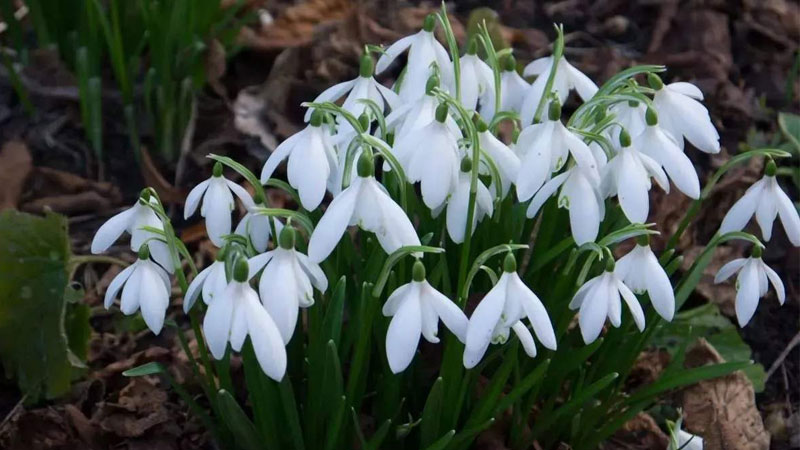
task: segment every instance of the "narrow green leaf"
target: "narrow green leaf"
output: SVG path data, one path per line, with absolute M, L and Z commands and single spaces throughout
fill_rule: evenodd
M 164 373 L 166 370 L 162 364 L 158 362 L 150 362 L 122 372 L 122 375 L 126 377 L 137 377 L 158 374 Z
M 420 443 L 421 447 L 430 446 L 439 435 L 440 421 L 442 413 L 443 385 L 443 381 L 442 377 L 438 377 L 434 383 L 430 390 L 422 412 L 420 428 Z
M 540 382 L 550 363 L 549 358 L 539 364 L 536 368 L 527 375 L 505 396 L 500 400 L 495 410 L 494 416 L 496 417 L 512 405 L 535 386 L 539 382 Z
M 383 442 L 388 434 L 392 423 L 392 419 L 386 419 L 382 424 L 369 440 L 366 445 L 366 449 L 371 450 L 380 450 Z
M 229 392 L 222 389 L 217 393 L 218 404 L 222 416 L 221 419 L 232 433 L 237 444 L 247 450 L 261 450 L 260 440 L 254 424 L 241 408 Z
M 303 450 L 305 446 L 302 434 L 298 410 L 291 382 L 288 375 L 285 375 L 279 385 L 281 400 L 286 420 L 289 426 L 289 431 L 295 450 Z
M 577 393 L 574 397 L 554 411 L 546 417 L 540 417 L 534 426 L 532 433 L 534 438 L 538 436 L 556 422 L 561 416 L 570 416 L 582 407 L 585 403 L 593 398 L 598 393 L 610 385 L 618 377 L 618 373 L 610 373 L 594 383 Z
M 455 434 L 455 430 L 451 430 L 446 433 L 434 443 L 424 450 L 444 450 L 450 443 L 453 438 Z
M 629 405 L 645 400 L 650 399 L 666 391 L 695 383 L 704 380 L 724 376 L 729 374 L 738 370 L 742 370 L 753 364 L 749 361 L 737 362 L 723 363 L 689 369 L 683 369 L 679 370 L 673 375 L 665 375 L 661 377 L 655 382 L 637 391 L 625 399 L 625 403 Z

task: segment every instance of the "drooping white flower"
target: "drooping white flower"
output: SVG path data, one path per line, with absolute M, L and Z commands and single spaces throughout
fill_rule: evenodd
M 211 354 L 218 360 L 224 357 L 228 342 L 234 351 L 240 351 L 245 339 L 249 335 L 259 364 L 266 375 L 279 382 L 285 374 L 287 360 L 285 347 L 278 328 L 268 312 L 259 301 L 258 295 L 247 281 L 249 271 L 246 260 L 243 258 L 236 262 L 233 279 L 220 294 L 209 306 L 203 321 L 203 331 Z
M 716 153 L 720 152 L 719 135 L 711 120 L 708 110 L 700 102 L 703 98 L 703 94 L 695 85 L 685 82 L 677 82 L 664 85 L 660 78 L 654 74 L 649 74 L 648 79 L 655 92 L 653 104 L 658 114 L 661 125 L 677 142 L 680 148 L 683 149 L 683 137 L 700 150 L 709 153 Z
M 398 56 L 408 50 L 407 64 L 399 89 L 399 96 L 402 102 L 412 102 L 425 94 L 426 83 L 433 70 L 431 65 L 435 64 L 441 76 L 445 86 L 452 86 L 453 72 L 450 58 L 446 50 L 436 39 L 433 33 L 437 18 L 431 14 L 426 17 L 422 30 L 413 35 L 402 38 L 386 49 L 379 59 L 376 66 L 376 73 L 380 73 L 387 69 Z
M 667 449 L 668 450 L 703 450 L 704 446 L 703 439 L 699 436 L 695 435 L 679 429 L 675 432 L 676 442 L 671 441 Z
M 421 244 L 413 226 L 402 208 L 395 203 L 373 176 L 374 170 L 372 156 L 365 153 L 359 159 L 357 166 L 358 178 L 344 190 L 334 198 L 313 232 L 309 242 L 308 253 L 310 261 L 318 263 L 324 260 L 334 249 L 349 225 L 356 225 L 365 230 L 375 233 L 379 243 L 388 254 L 403 246 Z
M 314 304 L 313 287 L 323 293 L 327 288 L 327 280 L 319 265 L 310 261 L 307 256 L 294 249 L 295 233 L 291 227 L 287 226 L 282 230 L 279 240 L 279 247 L 272 251 L 251 258 L 249 264 L 251 277 L 263 269 L 259 283 L 259 294 L 261 301 L 275 322 L 285 343 L 288 344 L 296 327 L 299 309 L 309 307 Z
M 548 117 L 545 122 L 528 126 L 522 132 L 517 140 L 516 149 L 521 155 L 521 164 L 516 181 L 517 196 L 520 201 L 526 201 L 534 195 L 550 177 L 552 173 L 561 169 L 571 154 L 577 165 L 588 171 L 597 171 L 597 163 L 591 151 L 581 138 L 567 129 L 560 121 L 560 105 L 556 102 L 551 102 L 548 111 Z
M 457 184 L 446 205 L 446 225 L 449 236 L 456 243 L 464 242 L 468 214 L 471 180 L 471 161 L 466 157 L 462 162 Z M 471 231 L 473 232 L 478 223 L 486 216 L 491 217 L 493 213 L 493 207 L 492 196 L 486 186 L 479 179 L 475 201 L 475 206 Z
M 171 254 L 163 236 L 146 228 L 163 231 L 163 224 L 151 207 L 147 205 L 148 200 L 152 205 L 157 205 L 157 199 L 149 197 L 149 193 L 145 195 L 149 200 L 142 197 L 130 208 L 113 216 L 98 229 L 91 243 L 91 253 L 98 254 L 106 251 L 124 232 L 128 232 L 131 236 L 130 248 L 137 253 L 143 244 L 147 244 L 154 260 L 170 273 L 174 270 Z
M 775 290 L 778 300 L 781 305 L 785 302 L 785 288 L 780 278 L 776 272 L 765 264 L 761 258 L 761 248 L 756 246 L 751 257 L 735 259 L 722 266 L 714 278 L 714 283 L 720 283 L 726 280 L 738 272 L 736 283 L 737 294 L 735 301 L 735 311 L 739 325 L 743 327 L 748 323 L 754 314 L 759 303 L 759 299 L 767 293 L 770 283 Z
M 240 221 L 234 231 L 235 234 L 247 237 L 258 252 L 266 252 L 272 231 L 270 221 L 274 222 L 275 232 L 279 234 L 283 227 L 279 219 L 262 214 L 252 208 Z M 255 208 L 265 208 L 264 203 L 256 199 L 255 204 Z
M 754 215 L 760 227 L 763 239 L 768 242 L 771 238 L 773 225 L 775 218 L 779 217 L 788 238 L 794 246 L 800 246 L 800 218 L 797 210 L 788 195 L 782 190 L 777 181 L 775 175 L 777 169 L 774 162 L 770 161 L 768 165 L 764 176 L 750 187 L 745 193 L 731 208 L 725 216 L 720 227 L 720 233 L 724 234 L 729 232 L 742 230 Z
M 641 153 L 649 156 L 664 168 L 666 174 L 670 177 L 677 188 L 692 199 L 698 199 L 700 195 L 700 186 L 697 174 L 691 161 L 668 133 L 664 132 L 658 123 L 658 117 L 655 111 L 648 108 L 646 114 L 646 127 L 634 140 L 634 144 Z
M 641 306 L 632 291 L 628 288 L 614 271 L 613 264 L 608 264 L 604 273 L 588 281 L 577 291 L 569 305 L 572 310 L 579 309 L 578 317 L 580 330 L 585 343 L 589 344 L 595 341 L 602 331 L 606 317 L 615 328 L 620 326 L 622 310 L 620 297 L 625 301 L 639 330 L 643 330 L 645 326 L 645 317 Z
M 620 130 L 625 129 L 632 136 L 637 136 L 644 131 L 646 124 L 645 116 L 647 108 L 642 102 L 627 101 L 629 102 L 619 102 L 614 104 L 608 109 L 608 113 L 614 115 L 614 121 L 621 126 L 613 126 L 609 127 L 609 137 L 612 142 L 618 142 Z
M 507 55 L 502 63 L 503 67 L 501 74 L 501 92 L 500 111 L 513 111 L 518 113 L 522 110 L 524 96 L 530 86 L 526 80 L 519 75 L 516 69 L 516 61 L 512 55 Z
M 675 307 L 675 301 L 673 289 L 667 274 L 647 243 L 639 242 L 631 251 L 616 262 L 615 273 L 634 293 L 640 294 L 647 293 L 657 313 L 667 321 L 671 321 L 674 315 Z
M 649 211 L 649 199 L 648 192 L 651 187 L 650 177 L 654 178 L 657 183 L 665 192 L 669 192 L 669 185 L 668 178 L 659 164 L 654 160 L 631 145 L 630 136 L 623 131 L 620 138 L 620 147 L 617 153 L 603 169 L 601 176 L 601 192 L 605 198 L 617 195 L 624 214 L 632 223 L 646 223 Z
M 171 289 L 171 283 L 165 270 L 150 259 L 148 244 L 143 244 L 139 250 L 139 257 L 137 261 L 123 270 L 111 281 L 105 294 L 104 305 L 107 310 L 112 305 L 118 293 L 122 290 L 120 308 L 123 314 L 128 315 L 134 314 L 137 310 L 141 310 L 142 316 L 147 326 L 154 334 L 158 335 L 163 327 L 166 311 L 169 305 L 169 300 Z
M 313 103 L 334 102 L 347 94 L 341 108 L 358 118 L 365 112 L 371 111 L 365 100 L 373 102 L 377 105 L 383 115 L 388 108 L 393 110 L 401 104 L 399 96 L 393 91 L 385 87 L 374 79 L 373 75 L 374 69 L 374 62 L 369 54 L 365 54 L 361 57 L 360 66 L 360 74 L 358 78 L 332 86 L 324 91 L 315 99 Z M 341 120 L 338 125 L 338 129 L 333 140 L 336 144 L 345 144 L 356 135 L 356 131 L 348 120 Z M 309 108 L 305 115 L 305 120 L 309 121 L 315 108 Z
M 600 192 L 600 179 L 596 170 L 582 168 L 577 165 L 548 181 L 534 196 L 527 210 L 527 217 L 533 218 L 549 198 L 561 187 L 558 199 L 558 205 L 569 210 L 571 232 L 577 245 L 592 242 L 596 239 L 601 221 L 605 215 L 605 205 Z
M 594 82 L 572 65 L 562 56 L 559 60 L 552 86 L 552 90 L 556 93 L 561 104 L 565 103 L 570 90 L 576 90 L 583 101 L 588 101 L 599 89 Z M 522 101 L 522 108 L 520 112 L 521 124 L 526 125 L 531 124 L 540 100 L 543 94 L 549 74 L 553 65 L 553 57 L 549 56 L 534 60 L 524 68 L 523 75 L 528 77 L 536 74 L 537 78 L 526 91 Z
M 414 357 L 421 335 L 430 343 L 439 343 L 438 328 L 439 319 L 463 343 L 465 339 L 468 320 L 463 311 L 448 298 L 434 288 L 426 281 L 424 267 L 420 261 L 416 261 L 413 268 L 413 281 L 397 288 L 388 298 L 382 309 L 383 316 L 392 317 L 386 336 L 386 351 L 390 369 L 396 374 L 406 369 Z
M 468 110 L 480 110 L 480 114 L 484 119 L 489 120 L 494 116 L 495 102 L 495 93 L 494 72 L 486 63 L 477 56 L 477 40 L 471 39 L 468 44 L 465 55 L 460 58 L 461 90 L 461 95 L 460 100 L 463 107 Z
M 521 320 L 527 317 L 538 340 L 548 349 L 556 350 L 555 334 L 547 312 L 540 300 L 522 281 L 516 272 L 516 263 L 513 254 L 509 253 L 504 262 L 504 271 L 497 283 L 484 297 L 471 316 L 467 328 L 465 348 L 463 363 L 466 368 L 472 368 L 480 361 L 491 343 L 505 343 L 511 329 L 516 333 L 526 353 L 531 357 L 536 357 L 536 347 L 532 336 L 527 326 Z
M 305 128 L 289 138 L 279 145 L 267 160 L 262 170 L 261 177 L 262 184 L 267 182 L 281 161 L 288 157 L 287 176 L 290 185 L 297 189 L 301 204 L 307 211 L 312 211 L 318 207 L 324 197 L 328 182 L 337 165 L 337 157 L 328 132 L 322 125 L 323 113 L 317 112 L 312 115 L 310 124 Z
M 226 276 L 225 264 L 224 260 L 218 259 L 197 274 L 188 287 L 183 302 L 184 312 L 188 313 L 202 292 L 203 301 L 208 305 L 224 290 L 228 283 Z M 218 253 L 221 257 L 222 252 Z
M 487 155 L 495 164 L 499 173 L 503 196 L 504 198 L 508 193 L 510 187 L 517 179 L 521 164 L 520 160 L 516 153 L 491 133 L 484 122 L 480 121 L 477 125 L 478 135 L 479 141 L 481 148 L 486 154 L 481 153 L 481 161 L 485 165 Z
M 237 196 L 248 210 L 254 206 L 254 201 L 247 191 L 237 184 L 226 179 L 222 174 L 222 167 L 221 163 L 216 163 L 211 178 L 202 182 L 193 188 L 187 196 L 184 213 L 184 219 L 187 219 L 194 214 L 201 202 L 200 213 L 205 219 L 207 232 L 211 241 L 218 247 L 224 245 L 223 235 L 230 234 L 232 224 L 231 213 L 236 205 L 231 192 Z

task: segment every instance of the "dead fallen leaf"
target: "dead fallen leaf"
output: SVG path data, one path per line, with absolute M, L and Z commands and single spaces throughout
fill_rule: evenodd
M 174 187 L 171 183 L 166 180 L 158 169 L 149 153 L 145 147 L 141 147 L 142 165 L 142 175 L 144 179 L 144 185 L 152 187 L 156 190 L 162 202 L 169 204 L 181 204 L 183 203 L 187 193 L 182 189 Z
M 41 213 L 45 207 L 62 214 L 71 215 L 90 213 L 105 212 L 117 206 L 123 200 L 119 189 L 111 183 L 93 181 L 65 171 L 44 167 L 36 167 L 28 184 L 29 190 L 25 193 L 20 209 L 28 212 Z
M 668 437 L 659 427 L 653 418 L 647 413 L 641 412 L 624 424 L 622 428 L 616 432 L 612 440 L 616 448 L 623 448 L 629 450 L 636 450 L 663 449 L 667 447 L 668 443 Z
M 105 431 L 121 437 L 137 437 L 142 436 L 151 429 L 170 420 L 170 414 L 166 407 L 167 395 L 165 391 L 157 386 L 146 377 L 136 377 L 130 379 L 129 383 L 119 392 L 119 398 L 117 403 L 104 403 L 93 416 L 92 420 L 96 423 Z
M 646 350 L 640 354 L 637 359 L 626 382 L 628 390 L 632 391 L 641 386 L 645 386 L 653 383 L 658 379 L 671 360 L 670 354 L 664 349 Z
M 752 384 L 743 372 L 739 371 L 724 377 L 702 381 L 684 390 L 682 394 L 685 419 L 687 430 L 703 437 L 707 449 L 746 450 L 764 450 L 770 447 L 770 435 L 765 429 L 761 416 L 756 406 L 754 390 Z M 687 352 L 685 366 L 689 368 L 725 362 L 719 353 L 704 339 L 700 339 L 698 343 Z
M 32 158 L 25 143 L 20 141 L 13 140 L 5 143 L 0 151 L 0 184 L 3 188 L 0 191 L 0 211 L 9 208 L 16 208 L 26 180 L 32 169 Z
M 206 79 L 209 85 L 215 93 L 224 99 L 228 98 L 226 89 L 221 80 L 226 72 L 227 61 L 225 47 L 216 39 L 212 39 L 208 44 L 208 49 L 205 60 L 205 65 Z

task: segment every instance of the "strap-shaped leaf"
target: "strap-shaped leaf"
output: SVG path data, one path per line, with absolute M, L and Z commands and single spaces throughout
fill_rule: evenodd
M 230 393 L 223 389 L 218 392 L 217 398 L 222 420 L 233 435 L 237 445 L 247 450 L 262 450 L 259 437 L 257 432 L 255 426 Z

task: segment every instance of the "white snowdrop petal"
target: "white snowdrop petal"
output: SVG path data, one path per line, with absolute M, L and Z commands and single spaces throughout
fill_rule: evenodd
M 166 312 L 169 302 L 169 292 L 165 289 L 162 281 L 155 268 L 151 267 L 142 267 L 143 271 L 140 281 L 141 286 L 139 292 L 141 313 L 144 320 L 149 329 L 155 334 L 158 335 L 162 329 Z
M 738 322 L 740 327 L 744 327 L 750 320 L 756 311 L 759 301 L 759 282 L 755 264 L 750 263 L 745 266 L 739 274 L 737 282 L 738 286 L 735 302 L 735 310 Z
M 522 281 L 516 273 L 513 273 L 509 282 L 509 295 L 516 295 L 539 341 L 548 349 L 555 350 L 557 346 L 555 334 L 548 313 L 541 301 Z
M 203 331 L 210 350 L 215 359 L 219 360 L 224 356 L 229 338 L 233 312 L 233 302 L 231 296 L 235 287 L 233 284 L 228 286 L 218 299 L 210 303 L 203 322 Z
M 234 305 L 230 333 L 230 342 L 232 350 L 239 352 L 241 349 L 248 334 L 247 317 L 248 311 L 243 302 L 247 300 L 236 299 Z M 236 295 L 245 295 L 242 289 Z
M 412 286 L 410 282 L 395 289 L 388 297 L 382 308 L 382 314 L 387 317 L 390 317 L 396 314 L 398 309 L 408 296 L 408 293 Z
M 281 381 L 285 373 L 287 361 L 286 352 L 281 336 L 274 322 L 265 309 L 255 301 L 249 301 L 246 305 L 248 312 L 247 316 L 248 330 L 258 362 L 265 374 L 277 382 Z
M 291 154 L 297 144 L 303 142 L 306 138 L 311 126 L 309 125 L 308 127 L 294 134 L 280 144 L 270 155 L 264 165 L 261 172 L 260 179 L 261 183 L 265 184 L 271 177 L 278 165 Z
M 587 101 L 593 97 L 598 90 L 598 87 L 591 79 L 569 63 L 562 59 L 563 63 L 562 67 L 566 67 L 570 82 L 583 101 Z
M 433 307 L 429 302 L 423 301 L 422 296 L 422 288 L 421 283 L 413 282 L 416 286 L 416 295 L 419 300 L 421 313 L 422 336 L 429 342 L 434 344 L 439 343 L 438 332 L 438 326 L 439 318 Z
M 534 125 L 523 130 L 518 141 L 518 149 L 523 152 L 520 168 L 516 178 L 517 196 L 520 201 L 526 201 L 534 195 L 547 180 L 550 174 L 550 161 L 552 157 L 553 139 L 553 127 L 552 122 L 542 127 Z
M 579 314 L 579 325 L 582 337 L 584 341 L 587 345 L 595 341 L 602 331 L 608 311 L 609 300 L 608 295 L 607 283 L 602 282 L 586 292 L 580 307 Z
M 512 329 L 518 337 L 521 343 L 526 354 L 532 358 L 536 356 L 537 354 L 536 346 L 533 337 L 528 329 L 521 321 L 518 321 L 512 325 Z
M 295 277 L 289 253 L 276 253 L 270 264 L 266 266 L 259 282 L 259 296 L 267 311 L 275 323 L 285 344 L 289 343 L 296 327 L 299 310 L 299 299 L 300 293 L 296 282 L 291 282 Z
M 627 305 L 633 317 L 635 323 L 640 331 L 643 331 L 645 327 L 645 318 L 643 310 L 641 306 L 632 291 L 619 280 L 616 281 L 616 286 Z
M 384 50 L 377 62 L 375 69 L 375 73 L 378 74 L 384 71 L 396 58 L 410 47 L 417 37 L 416 33 L 415 35 L 408 36 L 400 39 Z
M 765 180 L 763 178 L 750 187 L 740 199 L 732 206 L 723 219 L 720 229 L 720 234 L 725 234 L 732 231 L 739 231 L 743 229 L 755 212 L 765 187 Z
M 351 219 L 357 201 L 362 179 L 358 178 L 350 186 L 335 197 L 315 228 L 309 241 L 308 252 L 309 259 L 313 262 L 318 263 L 324 260 L 334 249 L 344 233 Z
M 188 195 L 185 203 L 184 214 L 184 219 L 187 219 L 194 214 L 199 204 L 211 181 L 211 179 L 207 179 L 196 186 L 192 189 Z
M 310 261 L 310 260 L 307 256 L 299 252 L 295 252 L 295 255 L 302 269 L 310 279 L 314 287 L 318 289 L 319 291 L 324 293 L 327 289 L 328 281 L 324 273 L 319 264 Z
M 462 310 L 453 302 L 447 297 L 428 284 L 425 280 L 422 294 L 422 299 L 431 305 L 447 328 L 463 343 L 465 342 L 468 323 L 468 319 Z
M 137 212 L 135 206 L 113 216 L 102 225 L 97 231 L 91 243 L 91 253 L 96 254 L 106 251 L 128 228 L 131 220 Z
M 323 103 L 329 101 L 335 101 L 342 97 L 347 92 L 352 89 L 358 79 L 347 81 L 336 84 L 326 89 L 314 99 L 313 103 Z M 313 112 L 313 108 L 309 108 L 304 115 L 304 121 L 307 122 L 309 121 Z
M 648 255 L 645 261 L 645 266 L 640 269 L 644 271 L 648 294 L 655 310 L 661 317 L 670 322 L 674 316 L 675 306 L 674 292 L 668 276 L 652 252 L 648 249 Z
M 796 247 L 800 246 L 800 217 L 796 208 L 786 193 L 777 186 L 776 185 L 775 192 L 777 207 L 779 216 L 787 236 L 792 244 Z
M 558 189 L 566 180 L 570 174 L 569 172 L 565 172 L 558 175 L 546 183 L 542 187 L 534 196 L 527 210 L 526 215 L 529 218 L 533 218 L 538 212 L 544 204 Z
M 461 174 L 461 178 L 457 187 L 447 203 L 446 220 L 446 225 L 448 234 L 453 242 L 458 243 L 463 242 L 467 225 L 467 220 L 469 200 L 469 176 L 465 174 Z
M 720 152 L 719 136 L 711 120 L 707 110 L 701 103 L 689 97 L 681 95 L 676 95 L 673 101 L 679 105 L 680 113 L 673 117 L 680 127 L 687 140 L 700 150 L 709 153 L 716 153 Z
M 698 100 L 703 100 L 703 93 L 698 87 L 691 83 L 685 82 L 674 82 L 667 85 L 666 88 L 695 99 Z
M 715 285 L 726 280 L 741 269 L 748 260 L 749 259 L 743 258 L 738 258 L 740 259 L 735 259 L 723 265 L 720 269 L 715 276 L 714 281 Z
M 218 182 L 210 184 L 204 199 L 204 216 L 206 220 L 206 227 L 210 240 L 218 247 L 223 246 L 225 242 L 223 236 L 231 233 L 231 213 L 233 206 L 232 196 L 226 184 L 221 180 Z
M 123 314 L 128 315 L 134 314 L 138 309 L 140 305 L 140 298 L 139 294 L 143 270 L 142 269 L 143 262 L 136 265 L 135 269 L 133 270 L 123 288 L 120 303 L 120 309 Z
M 303 147 L 298 147 L 289 157 L 287 172 L 290 184 L 297 189 L 300 197 L 300 202 L 306 210 L 313 211 L 319 206 L 326 192 L 326 186 L 330 173 L 330 169 L 321 137 L 311 134 Z
M 578 309 L 582 305 L 585 298 L 589 293 L 593 292 L 592 290 L 597 283 L 601 281 L 603 276 L 601 275 L 593 278 L 583 284 L 578 290 L 573 297 L 568 306 L 572 310 Z
M 761 267 L 775 290 L 778 299 L 780 304 L 783 305 L 785 301 L 785 288 L 783 283 L 779 276 L 773 269 L 769 267 L 762 261 L 761 263 Z
M 381 189 L 376 180 L 372 178 L 368 180 L 369 184 L 365 189 L 371 189 L 375 196 L 377 205 L 380 209 L 382 216 L 380 227 L 376 229 L 367 229 L 375 234 L 382 248 L 389 254 L 404 246 L 415 245 L 421 245 L 415 230 L 404 210 L 391 199 L 388 194 Z
M 550 71 L 552 66 L 553 58 L 552 56 L 548 56 L 533 60 L 524 67 L 523 71 L 523 75 L 527 77 L 537 75 L 548 74 Z
M 214 301 L 216 297 L 222 294 L 228 285 L 225 269 L 225 264 L 221 261 L 216 261 L 212 264 L 210 272 L 203 284 L 202 289 L 202 294 L 205 304 L 209 304 Z
M 573 236 L 577 245 L 581 245 L 588 242 L 593 242 L 596 238 L 598 233 L 600 221 L 600 211 L 597 200 L 594 194 L 594 190 L 585 178 L 578 173 L 574 173 L 565 183 L 562 195 L 569 199 L 569 208 L 570 224 Z
M 106 291 L 104 299 L 104 306 L 107 310 L 112 305 L 120 290 L 131 275 L 137 266 L 135 263 L 125 268 L 113 278 Z
M 476 308 L 469 320 L 467 328 L 465 347 L 463 358 L 464 367 L 468 369 L 475 367 L 482 358 L 486 351 L 491 341 L 495 327 L 499 320 L 504 308 L 506 287 L 507 280 L 501 279 L 485 296 Z
M 386 351 L 390 369 L 396 374 L 407 368 L 415 355 L 422 329 L 422 320 L 419 296 L 415 289 L 409 289 L 407 298 L 400 306 L 390 323 L 386 338 Z
M 617 327 L 621 325 L 622 312 L 620 292 L 617 288 L 616 283 L 610 276 L 606 276 L 606 281 L 604 287 L 608 295 L 608 312 L 607 316 L 612 326 Z
M 183 303 L 184 314 L 189 312 L 199 296 L 204 283 L 211 271 L 212 265 L 199 272 L 189 285 L 184 296 Z
M 647 219 L 649 207 L 647 177 L 643 169 L 635 163 L 632 156 L 624 152 L 616 157 L 622 158 L 620 167 L 616 175 L 619 202 L 627 218 L 633 223 L 645 223 Z

